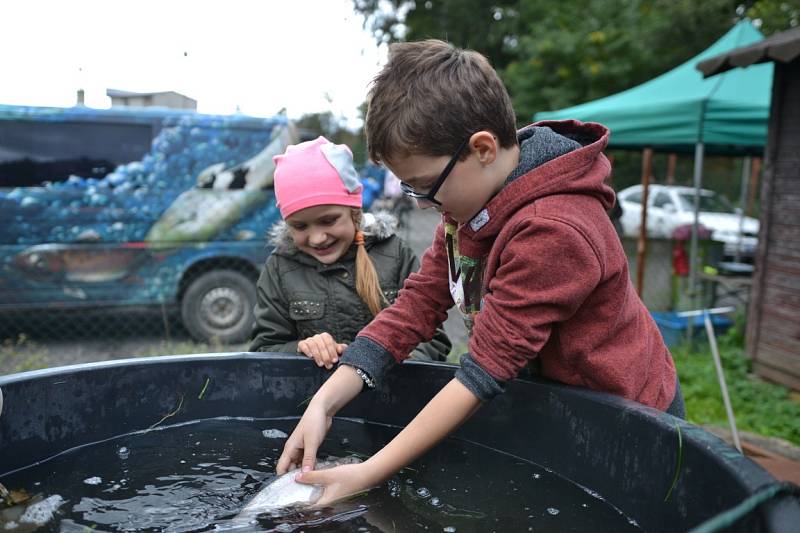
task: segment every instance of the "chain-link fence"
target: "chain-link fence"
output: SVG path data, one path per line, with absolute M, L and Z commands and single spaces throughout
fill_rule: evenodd
M 51 365 L 137 355 L 244 350 L 251 332 L 258 276 L 269 252 L 265 233 L 280 218 L 272 193 L 273 156 L 298 139 L 295 130 L 285 118 L 262 119 L 240 116 L 211 116 L 161 110 L 106 110 L 0 107 L 0 374 Z M 713 245 L 703 244 L 696 291 L 687 290 L 687 243 L 651 238 L 645 255 L 642 298 L 652 312 L 671 311 L 732 302 L 744 308 L 747 284 L 722 271 Z M 418 212 L 412 202 L 395 194 L 375 204 L 393 211 L 400 221 L 399 232 L 420 256 L 430 243 L 438 218 L 435 212 Z M 638 249 L 635 239 L 623 237 L 634 283 L 638 273 Z M 456 316 L 447 328 L 455 346 L 466 349 L 466 336 Z M 379 186 L 364 188 L 378 196 Z

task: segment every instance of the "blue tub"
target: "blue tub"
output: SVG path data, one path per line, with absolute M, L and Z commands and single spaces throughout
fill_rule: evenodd
M 667 346 L 670 347 L 677 345 L 686 340 L 689 321 L 692 320 L 694 325 L 693 336 L 694 339 L 703 339 L 706 335 L 705 325 L 703 316 L 687 317 L 680 317 L 677 312 L 654 312 L 651 313 L 662 335 Z M 711 319 L 714 330 L 717 335 L 723 334 L 734 324 L 733 320 L 723 315 L 712 315 Z

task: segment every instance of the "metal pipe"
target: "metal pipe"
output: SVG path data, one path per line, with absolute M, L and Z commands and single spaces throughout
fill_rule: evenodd
M 751 156 L 746 156 L 743 161 L 742 176 L 742 180 L 740 190 L 740 197 L 739 206 L 740 212 L 738 228 L 737 240 L 735 258 L 735 262 L 741 262 L 742 248 L 743 234 L 745 214 L 745 203 L 747 200 L 748 187 L 750 178 L 751 162 Z
M 690 261 L 688 290 L 693 307 L 697 307 L 696 296 L 696 285 L 698 264 L 698 236 L 700 204 L 700 191 L 702 183 L 702 175 L 704 152 L 704 143 L 698 142 L 695 147 L 694 168 L 694 175 L 693 179 L 695 191 L 694 204 L 694 217 L 691 234 Z M 693 324 L 690 320 L 687 330 L 688 339 L 692 339 L 693 335 Z
M 708 310 L 704 310 L 703 313 L 705 326 L 709 341 L 719 383 L 728 419 L 731 429 L 734 444 L 737 450 L 742 454 L 742 449 L 729 396 L 727 386 L 722 367 L 715 334 L 711 320 L 711 314 Z

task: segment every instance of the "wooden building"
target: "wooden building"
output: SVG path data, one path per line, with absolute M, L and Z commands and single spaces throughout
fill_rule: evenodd
M 699 63 L 697 67 L 707 77 L 732 69 L 770 61 L 775 65 L 765 162 L 761 194 L 761 221 L 755 271 L 750 298 L 747 329 L 747 353 L 753 360 L 753 369 L 758 375 L 800 391 L 800 28 L 795 28 L 751 45 L 733 50 Z

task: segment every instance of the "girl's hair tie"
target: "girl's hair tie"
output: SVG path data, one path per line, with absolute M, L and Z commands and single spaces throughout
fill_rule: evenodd
M 357 230 L 356 232 L 354 241 L 357 246 L 363 246 L 365 242 L 365 239 L 364 234 L 361 230 Z

